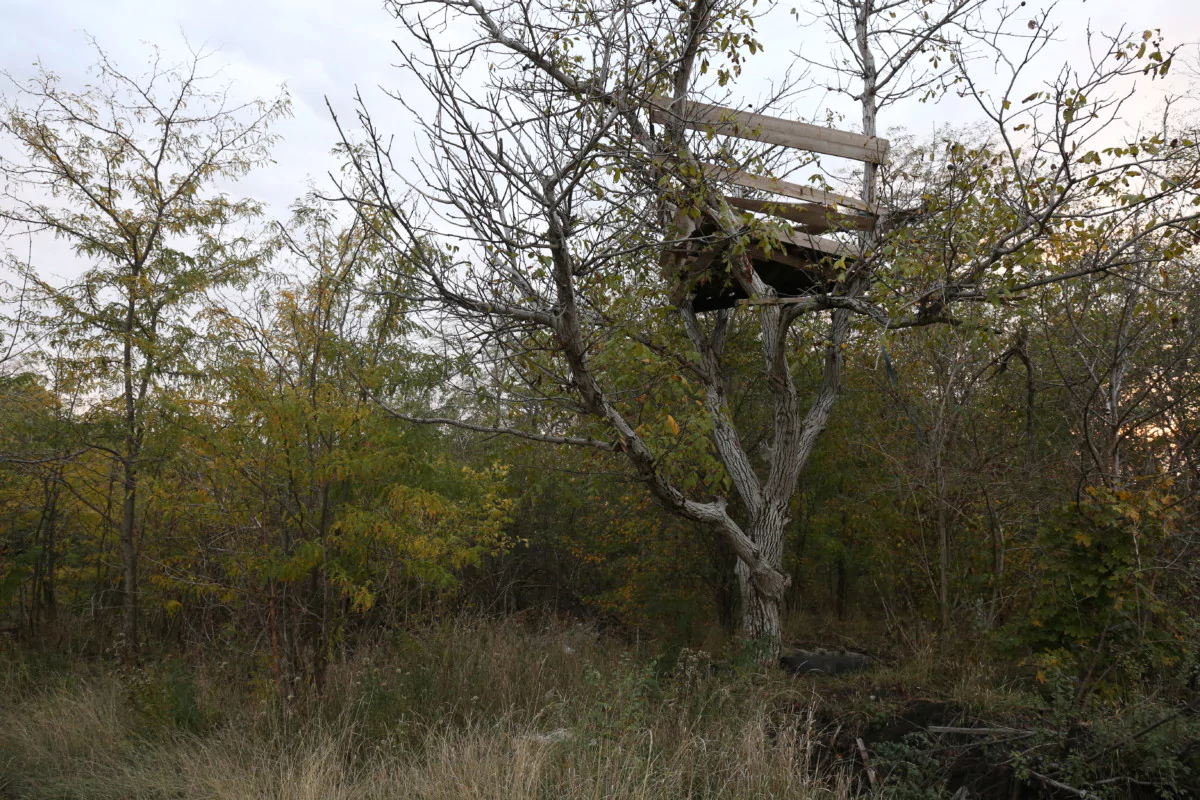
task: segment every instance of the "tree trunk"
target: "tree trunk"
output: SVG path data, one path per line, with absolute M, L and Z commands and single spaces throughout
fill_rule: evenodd
M 55 533 L 58 491 L 50 478 L 44 478 L 43 483 L 44 499 L 42 512 L 33 544 L 41 549 L 34 566 L 30 592 L 29 633 L 37 636 L 44 621 L 53 619 L 55 607 L 54 582 L 55 556 Z
M 754 649 L 759 659 L 765 662 L 774 661 L 780 652 L 782 609 L 791 580 L 781 570 L 785 529 L 788 521 L 786 500 L 775 503 L 764 503 L 748 532 L 759 551 L 760 557 L 757 575 L 752 565 L 739 558 L 735 568 L 740 593 L 739 632 L 745 643 Z
M 772 660 L 779 655 L 781 631 L 781 614 L 782 596 L 772 596 L 759 587 L 753 579 L 750 568 L 744 561 L 738 560 L 735 570 L 737 576 L 740 596 L 739 619 L 739 632 L 745 643 L 755 649 L 757 655 L 764 661 Z
M 43 572 L 41 585 L 42 599 L 45 620 L 52 623 L 55 619 L 57 610 L 55 573 L 56 565 L 56 532 L 58 520 L 58 491 L 57 487 L 52 490 L 49 506 L 49 512 L 43 538 Z
M 940 625 L 943 632 L 949 632 L 951 621 L 951 594 L 950 590 L 951 550 L 950 524 L 948 510 L 947 481 L 944 467 L 941 460 L 941 449 L 943 445 L 943 437 L 939 434 L 935 445 L 938 449 L 934 469 L 936 512 L 936 525 L 938 538 L 939 566 L 939 589 Z
M 740 594 L 740 633 L 748 643 L 754 643 L 763 662 L 775 659 L 780 649 L 782 605 L 791 581 L 782 571 L 784 531 L 789 520 L 788 511 L 801 472 L 829 418 L 839 388 L 843 346 L 849 333 L 849 312 L 841 308 L 832 312 L 825 366 L 818 395 L 801 423 L 798 395 L 786 360 L 786 329 L 777 307 L 763 307 L 761 321 L 768 382 L 777 404 L 771 473 L 761 486 L 748 474 L 748 463 L 731 427 L 723 431 L 718 371 L 709 366 L 713 402 L 709 406 L 718 431 L 714 442 L 743 499 L 750 498 L 753 518 L 746 534 L 758 551 L 757 567 L 740 556 L 736 568 Z M 871 0 L 864 0 L 855 28 L 862 61 L 863 91 L 861 97 L 864 135 L 877 136 L 877 73 L 868 35 L 869 22 L 875 11 Z M 878 176 L 877 164 L 864 164 L 863 200 L 875 204 Z M 855 275 L 851 280 L 848 295 L 859 296 L 870 286 L 870 275 Z M 864 253 L 874 245 L 875 233 L 865 231 L 862 238 Z M 704 339 L 690 330 L 689 335 L 703 353 Z M 676 97 L 683 96 L 683 88 L 677 87 Z
M 122 554 L 123 576 L 123 607 L 124 613 L 123 628 L 125 656 L 130 660 L 136 660 L 138 651 L 139 622 L 138 583 L 138 561 L 135 543 L 135 522 L 137 479 L 136 467 L 127 458 L 123 463 L 123 485 L 124 495 L 120 531 L 120 542 Z
M 134 662 L 138 656 L 138 564 L 135 537 L 137 477 L 137 459 L 140 449 L 140 438 L 138 434 L 138 413 L 134 373 L 134 340 L 137 318 L 137 296 L 132 281 L 126 300 L 126 307 L 123 349 L 124 452 L 121 458 L 123 498 L 120 528 L 120 541 L 123 568 L 124 652 L 127 661 Z M 138 280 L 140 265 L 130 271 L 133 281 Z

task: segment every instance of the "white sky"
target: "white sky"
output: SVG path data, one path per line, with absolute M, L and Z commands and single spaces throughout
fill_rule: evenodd
M 378 0 L 121 0 L 0 0 L 0 68 L 19 78 L 30 74 L 36 58 L 61 76 L 68 87 L 81 85 L 94 56 L 86 44 L 85 33 L 94 36 L 118 65 L 135 72 L 145 63 L 149 42 L 159 46 L 169 62 L 185 56 L 185 40 L 216 51 L 213 64 L 221 64 L 238 97 L 270 96 L 285 82 L 294 100 L 294 116 L 277 127 L 284 140 L 275 149 L 276 164 L 253 174 L 242 182 L 239 193 L 267 201 L 274 216 L 283 217 L 290 202 L 304 192 L 307 180 L 320 180 L 335 163 L 329 154 L 336 137 L 323 101 L 327 95 L 346 121 L 352 116 L 352 97 L 357 85 L 398 142 L 413 142 L 413 128 L 403 110 L 381 96 L 378 86 L 404 90 L 391 40 L 399 31 Z M 1053 14 L 1062 25 L 1062 43 L 1051 48 L 1043 64 L 1048 74 L 1064 61 L 1084 55 L 1083 35 L 1088 24 L 1099 30 L 1163 28 L 1168 45 L 1200 42 L 1200 0 L 1063 0 Z M 777 72 L 798 48 L 817 57 L 829 49 L 820 26 L 800 27 L 788 14 L 786 1 L 778 18 L 760 28 L 766 51 L 754 61 L 739 89 L 752 99 L 758 90 L 757 78 Z M 962 102 L 937 106 L 912 105 L 889 112 L 883 127 L 901 126 L 920 136 L 943 124 L 968 122 L 970 111 Z M 801 112 L 818 115 L 826 99 L 817 93 L 799 105 Z M 1152 90 L 1139 97 L 1139 113 L 1152 112 L 1159 99 Z M 1044 5 L 1038 0 L 1027 0 L 1030 17 Z M 793 0 L 803 10 L 805 0 Z

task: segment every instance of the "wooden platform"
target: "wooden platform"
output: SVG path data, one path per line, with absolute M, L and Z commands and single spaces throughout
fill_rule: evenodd
M 792 232 L 783 237 L 782 249 L 751 254 L 752 266 L 761 279 L 782 297 L 798 296 L 822 289 L 833 280 L 834 264 L 843 259 L 856 259 L 861 256 L 856 246 L 821 233 L 871 231 L 878 221 L 872 206 L 857 198 L 712 163 L 699 163 L 700 176 L 741 190 L 722 194 L 730 209 L 787 221 Z M 657 97 L 651 101 L 651 121 L 657 124 L 680 124 L 689 129 L 873 163 L 883 163 L 890 145 L 886 140 L 793 121 L 690 101 L 673 104 L 669 98 Z M 747 296 L 725 267 L 725 246 L 721 242 L 672 253 L 690 259 L 686 272 L 693 289 L 693 307 L 698 311 L 728 308 Z M 721 227 L 707 219 L 693 235 L 701 240 L 715 236 Z M 698 165 L 690 163 L 693 176 Z
M 857 246 L 803 233 L 795 233 L 783 239 L 781 249 L 772 249 L 769 253 L 759 250 L 751 253 L 751 262 L 756 274 L 782 297 L 794 297 L 828 289 L 836 278 L 838 262 L 843 259 L 854 260 L 860 255 Z M 689 263 L 693 308 L 700 312 L 730 308 L 749 297 L 730 272 L 725 257 L 727 247 L 720 243 L 710 245 L 692 257 Z M 703 226 L 696 236 L 702 238 L 716 232 L 715 226 Z

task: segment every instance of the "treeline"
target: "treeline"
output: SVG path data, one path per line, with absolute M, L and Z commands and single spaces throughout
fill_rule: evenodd
M 710 526 L 663 511 L 614 436 L 578 417 L 563 395 L 525 405 L 513 369 L 559 381 L 542 335 L 514 327 L 477 341 L 462 327 L 453 353 L 430 345 L 456 333 L 456 319 L 430 315 L 410 261 L 390 241 L 386 213 L 362 193 L 346 206 L 307 195 L 288 220 L 269 222 L 254 199 L 231 200 L 228 187 L 269 156 L 272 123 L 287 113 L 287 98 L 232 107 L 185 67 L 132 78 L 105 61 L 95 87 L 73 95 L 45 73 L 6 99 L 0 128 L 25 160 L 5 161 L 4 219 L 55 235 L 75 249 L 81 271 L 67 281 L 50 277 L 69 268 L 9 258 L 7 347 L 0 386 L 0 617 L 8 636 L 134 659 L 147 649 L 234 650 L 260 659 L 281 691 L 321 686 L 330 659 L 363 638 L 425 615 L 465 607 L 503 613 L 535 608 L 592 619 L 678 645 L 702 643 L 738 624 L 737 554 Z M 784 553 L 793 631 L 848 616 L 875 627 L 880 648 L 970 636 L 1080 677 L 1085 687 L 1151 677 L 1187 681 L 1197 669 L 1197 502 L 1200 371 L 1200 266 L 1184 247 L 1116 270 L 1099 269 L 1026 296 L 1001 297 L 977 318 L 905 331 L 855 326 L 842 347 L 841 398 L 792 499 Z M 689 495 L 728 496 L 731 478 L 712 450 L 701 390 L 649 337 L 632 337 L 591 351 L 639 435 L 663 453 L 664 470 Z M 754 325 L 733 321 L 724 356 L 727 409 L 758 471 L 771 462 L 771 400 Z M 827 356 L 814 328 L 790 331 L 791 374 L 804 398 L 817 393 Z M 614 327 L 631 308 L 664 305 L 662 284 L 647 284 L 641 297 L 615 283 Z M 471 427 L 547 431 L 541 438 L 475 433 Z M 1083 253 L 1040 250 L 1065 271 Z M 648 312 L 636 319 L 669 330 L 664 315 Z M 913 163 L 952 146 L 910 152 Z

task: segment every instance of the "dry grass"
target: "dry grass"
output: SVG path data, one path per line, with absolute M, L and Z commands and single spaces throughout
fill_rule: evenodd
M 41 689 L 15 660 L 0 675 L 0 687 L 20 697 L 0 707 L 0 798 L 130 798 L 327 800 L 517 798 L 850 798 L 846 776 L 819 770 L 817 736 L 805 715 L 787 717 L 771 710 L 796 701 L 789 684 L 764 674 L 712 674 L 702 656 L 689 657 L 668 675 L 661 675 L 627 650 L 579 628 L 531 632 L 514 623 L 461 621 L 400 638 L 389 646 L 338 666 L 324 699 L 281 706 L 251 678 L 196 667 L 181 678 L 180 671 L 77 677 Z M 207 721 L 195 731 L 180 730 L 164 697 L 177 697 L 169 682 L 186 681 Z

